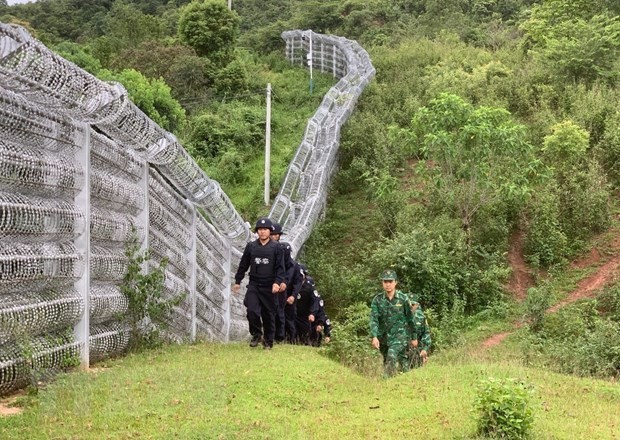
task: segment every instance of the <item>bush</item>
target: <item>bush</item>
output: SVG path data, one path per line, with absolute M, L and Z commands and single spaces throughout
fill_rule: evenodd
M 338 361 L 346 366 L 366 375 L 371 375 L 380 376 L 382 373 L 381 363 L 377 359 L 378 352 L 372 349 L 370 342 L 369 328 L 370 308 L 366 303 L 358 302 L 348 307 L 342 311 L 340 320 L 334 322 L 332 326 L 332 335 L 330 344 L 324 345 L 324 353 L 330 358 Z
M 620 286 L 617 285 L 612 287 L 605 289 L 598 299 L 597 307 L 600 313 L 606 316 L 613 321 L 620 324 Z
M 564 263 L 568 252 L 568 240 L 561 228 L 559 220 L 560 212 L 559 202 L 556 196 L 549 191 L 541 191 L 536 194 L 531 201 L 528 211 L 528 222 L 524 248 L 525 257 L 530 264 L 536 267 L 548 267 Z
M 464 302 L 457 298 L 450 309 L 444 311 L 441 317 L 437 316 L 433 309 L 429 309 L 423 310 L 427 319 L 431 333 L 432 347 L 433 352 L 464 344 L 465 342 L 463 335 L 463 331 L 466 325 L 466 319 L 464 313 Z
M 164 284 L 167 260 L 163 260 L 159 265 L 150 265 L 148 273 L 144 273 L 143 266 L 149 262 L 150 258 L 148 251 L 141 252 L 136 236 L 126 245 L 125 254 L 128 260 L 128 266 L 121 285 L 121 291 L 128 301 L 127 313 L 118 317 L 129 325 L 130 331 L 129 351 L 138 351 L 160 346 L 164 341 L 163 333 L 169 326 L 168 318 L 174 307 L 179 305 L 188 293 L 166 298 L 166 292 Z
M 473 408 L 478 415 L 478 433 L 495 438 L 522 439 L 529 436 L 533 422 L 533 412 L 530 402 L 532 390 L 521 381 L 514 379 L 501 379 L 489 378 L 481 381 Z
M 118 73 L 114 73 L 107 70 L 103 70 L 99 72 L 98 77 L 103 80 L 110 81 L 117 81 L 125 87 L 132 102 L 150 118 L 156 123 L 166 130 L 173 132 L 179 131 L 184 125 L 186 118 L 185 111 L 177 101 L 172 97 L 170 88 L 162 79 L 149 79 L 136 70 L 130 69 L 126 69 Z
M 608 116 L 605 122 L 606 128 L 601 141 L 597 148 L 597 153 L 604 169 L 609 177 L 610 181 L 616 189 L 620 187 L 620 110 Z
M 545 313 L 551 303 L 551 299 L 549 290 L 542 287 L 537 288 L 530 288 L 527 293 L 527 297 L 524 303 L 525 317 L 528 327 L 533 333 L 540 333 L 542 330 L 544 325 Z
M 244 159 L 257 153 L 263 151 L 265 131 L 265 123 L 264 112 L 261 107 L 242 103 L 220 105 L 205 111 L 192 120 L 192 125 L 187 144 L 193 155 L 208 159 L 220 156 L 228 150 L 233 148 L 241 154 Z
M 610 319 L 602 319 L 597 310 L 600 306 L 597 301 L 590 300 L 577 303 L 572 306 L 563 308 L 556 313 L 545 317 L 541 350 L 542 357 L 556 370 L 561 372 L 583 376 L 616 377 L 620 374 L 620 324 Z M 609 306 L 610 297 L 606 296 L 605 307 Z
M 444 216 L 431 221 L 427 224 L 410 225 L 409 232 L 399 234 L 393 239 L 380 246 L 373 254 L 370 261 L 373 273 L 379 273 L 386 267 L 393 267 L 399 275 L 401 287 L 405 290 L 410 290 L 419 295 L 420 301 L 424 308 L 432 308 L 441 315 L 450 310 L 458 299 L 463 301 L 467 313 L 476 312 L 501 297 L 501 285 L 507 274 L 507 270 L 501 270 L 492 256 L 475 255 L 467 245 L 465 232 L 460 228 L 459 221 Z

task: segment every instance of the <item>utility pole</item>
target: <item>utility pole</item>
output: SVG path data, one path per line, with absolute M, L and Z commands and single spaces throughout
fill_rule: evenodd
M 313 54 L 312 32 L 313 31 L 309 31 L 309 51 L 307 55 L 307 59 L 309 68 L 310 76 L 310 95 L 312 95 L 313 89 L 313 58 L 312 60 Z
M 270 152 L 271 124 L 271 83 L 267 83 L 266 104 L 266 122 L 265 145 L 265 174 L 264 193 L 264 197 L 265 205 L 268 206 L 270 202 Z

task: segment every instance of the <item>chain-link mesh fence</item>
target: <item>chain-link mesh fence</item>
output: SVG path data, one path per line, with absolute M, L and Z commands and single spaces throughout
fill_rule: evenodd
M 0 23 L 0 395 L 29 383 L 34 374 L 48 374 L 78 359 L 84 364 L 125 351 L 129 340 L 129 329 L 123 318 L 129 303 L 120 288 L 129 263 L 125 247 L 135 238 L 156 262 L 166 258 L 164 286 L 167 297 L 184 293 L 184 300 L 171 312 L 169 336 L 176 341 L 203 339 L 223 341 L 244 339 L 248 334 L 243 297 L 230 295 L 231 280 L 245 244 L 253 235 L 218 184 L 207 176 L 172 134 L 162 129 L 131 103 L 122 85 L 103 82 L 52 52 L 20 27 Z M 309 124 L 270 214 L 288 228 L 295 251 L 300 249 L 324 206 L 329 179 L 335 167 L 340 129 L 374 72 L 367 53 L 353 41 L 306 31 L 284 32 L 289 61 L 302 64 L 310 53 L 318 70 L 332 73 L 339 81 L 329 92 Z

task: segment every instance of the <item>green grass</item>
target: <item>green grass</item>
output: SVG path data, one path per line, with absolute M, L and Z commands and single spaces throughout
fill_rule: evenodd
M 534 438 L 607 439 L 620 437 L 620 390 L 614 383 L 570 377 L 504 363 L 494 364 L 475 363 L 448 364 L 432 358 L 427 367 L 387 380 L 363 377 L 322 356 L 310 347 L 277 346 L 272 352 L 251 349 L 245 344 L 199 344 L 192 346 L 172 346 L 159 351 L 140 354 L 108 362 L 104 368 L 62 376 L 40 393 L 21 415 L 0 419 L 1 439 L 118 439 L 137 438 L 160 439 L 303 439 L 472 438 L 476 422 L 471 411 L 477 381 L 488 376 L 521 378 L 536 389 Z
M 309 73 L 301 67 L 289 66 L 283 72 L 257 70 L 256 74 L 260 76 L 263 84 L 270 82 L 273 88 L 272 109 L 270 201 L 276 196 L 285 176 L 288 166 L 303 138 L 308 120 L 314 115 L 326 93 L 336 82 L 331 75 L 318 73 L 314 75 L 314 89 L 311 96 L 309 92 Z M 237 210 L 251 223 L 259 216 L 268 214 L 270 207 L 264 206 L 264 181 L 265 143 L 253 146 L 256 152 L 251 159 L 244 163 L 244 173 L 249 179 L 241 184 L 231 184 L 220 182 L 223 189 Z M 216 171 L 206 166 L 208 175 L 217 175 Z

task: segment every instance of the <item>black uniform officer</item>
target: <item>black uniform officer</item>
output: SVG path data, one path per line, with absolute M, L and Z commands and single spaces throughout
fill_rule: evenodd
M 285 336 L 288 343 L 297 343 L 297 326 L 296 322 L 297 318 L 297 298 L 305 279 L 305 273 L 302 265 L 296 262 L 295 264 L 292 278 L 288 286 L 287 291 L 285 309 Z
M 283 284 L 286 289 L 283 253 L 278 243 L 270 239 L 270 233 L 273 227 L 270 218 L 259 218 L 254 229 L 258 235 L 258 239 L 247 244 L 240 261 L 233 288 L 233 293 L 237 293 L 240 288 L 240 284 L 248 269 L 250 269 L 248 285 L 244 301 L 247 311 L 247 317 L 249 324 L 249 330 L 252 336 L 250 347 L 256 347 L 260 341 L 262 336 L 265 349 L 272 349 L 275 333 L 275 305 L 274 294 L 278 293 Z
M 331 336 L 331 323 L 325 311 L 324 305 L 324 301 L 320 296 L 318 301 L 319 307 L 314 323 L 312 323 L 311 344 L 314 346 L 320 346 L 323 340 L 323 336 L 326 343 L 329 343 Z
M 296 326 L 298 342 L 302 344 L 310 344 L 311 325 L 314 321 L 319 308 L 318 301 L 319 295 L 315 288 L 314 280 L 309 276 L 307 276 L 297 296 L 297 301 L 296 309 L 297 313 Z
M 283 234 L 282 227 L 279 223 L 273 222 L 273 228 L 271 232 L 271 239 L 278 242 L 284 254 L 284 260 L 286 276 L 285 282 L 287 286 L 291 287 L 291 281 L 293 277 L 293 272 L 295 268 L 295 262 L 291 256 L 291 247 L 287 242 L 282 242 L 280 239 Z M 286 325 L 285 309 L 287 302 L 287 293 L 288 289 L 282 289 L 279 293 L 275 295 L 276 305 L 276 316 L 275 323 L 276 327 L 275 332 L 275 342 L 283 342 L 285 338 L 285 323 Z

